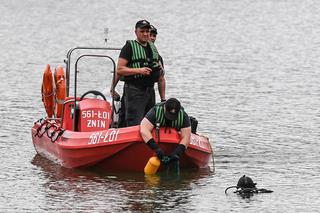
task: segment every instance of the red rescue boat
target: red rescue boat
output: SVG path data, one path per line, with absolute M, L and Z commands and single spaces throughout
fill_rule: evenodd
M 119 50 L 118 48 L 95 48 L 78 47 L 71 49 L 68 53 L 66 63 L 66 97 L 63 104 L 63 112 L 61 117 L 51 118 L 50 116 L 38 120 L 32 128 L 32 137 L 34 146 L 37 153 L 67 168 L 83 168 L 94 167 L 108 171 L 132 171 L 143 172 L 144 168 L 148 161 L 154 154 L 143 141 L 140 135 L 139 126 L 117 128 L 116 118 L 115 100 L 108 101 L 103 94 L 98 91 L 93 90 L 87 92 L 80 97 L 77 96 L 77 72 L 74 72 L 74 96 L 69 96 L 70 68 L 70 61 L 71 55 L 74 50 L 81 50 L 85 49 L 110 51 Z M 208 167 L 208 164 L 213 155 L 213 151 L 211 146 L 207 137 L 192 133 L 189 147 L 180 159 L 180 168 L 203 168 Z M 160 141 L 159 145 L 165 154 L 171 153 L 175 148 L 179 142 L 180 134 L 175 129 L 167 128 L 168 129 L 160 128 L 159 134 L 153 133 L 157 142 L 157 135 L 159 135 Z M 76 71 L 79 59 L 90 57 L 98 57 L 105 58 L 112 61 L 113 65 L 112 73 L 115 73 L 115 63 L 111 56 L 105 55 L 84 54 L 78 57 L 75 64 Z M 85 96 L 93 94 L 102 98 L 90 98 Z

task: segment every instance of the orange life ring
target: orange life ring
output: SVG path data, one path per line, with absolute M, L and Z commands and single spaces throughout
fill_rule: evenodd
M 54 75 L 54 79 L 56 88 L 55 100 L 56 104 L 55 109 L 55 114 L 57 118 L 61 118 L 62 117 L 64 101 L 66 96 L 66 88 L 65 73 L 63 67 L 59 66 L 55 69 Z
M 43 104 L 44 102 L 45 109 L 49 118 L 53 118 L 52 117 L 54 113 L 54 88 L 52 72 L 51 71 L 50 66 L 51 65 L 47 64 L 45 70 L 44 70 L 42 86 L 41 88 L 42 98 Z

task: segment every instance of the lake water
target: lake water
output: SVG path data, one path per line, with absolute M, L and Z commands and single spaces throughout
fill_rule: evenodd
M 271 0 L 259 1 L 255 0 L 153 1 L 133 1 L 63 0 L 59 1 L 21 0 L 1 1 L 0 10 L 0 82 L 0 114 L 1 118 L 0 139 L 0 212 L 207 212 L 319 212 L 320 179 L 319 141 L 320 113 L 320 2 L 313 0 Z M 78 46 L 105 46 L 104 27 L 109 29 L 108 46 L 122 47 L 126 40 L 134 38 L 134 24 L 141 19 L 147 19 L 158 28 L 157 46 L 165 62 L 167 86 L 167 97 L 176 97 L 181 100 L 187 112 L 199 120 L 198 131 L 207 136 L 215 150 L 215 170 L 200 170 L 183 171 L 180 176 L 167 176 L 163 174 L 153 177 L 147 177 L 139 173 L 111 173 L 98 171 L 65 169 L 37 155 L 32 144 L 30 129 L 34 122 L 45 115 L 40 92 L 42 73 L 47 63 L 54 67 L 63 62 L 69 49 Z M 227 195 L 223 192 L 228 186 L 235 185 L 240 177 L 245 174 L 253 179 L 259 188 L 266 188 L 275 191 L 270 194 L 257 194 L 248 199 L 244 199 L 231 192 Z M 104 90 L 110 82 L 101 80 L 108 76 L 93 64 L 80 70 L 82 93 L 89 89 Z M 122 92 L 121 83 L 117 91 Z

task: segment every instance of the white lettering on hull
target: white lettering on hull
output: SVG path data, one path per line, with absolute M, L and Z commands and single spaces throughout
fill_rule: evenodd
M 95 132 L 90 135 L 88 143 L 89 145 L 92 144 L 104 143 L 117 141 L 119 132 L 119 130 L 110 130 L 104 133 L 100 132 Z
M 201 140 L 198 138 L 191 137 L 190 144 L 200 147 L 206 149 L 207 147 L 205 143 Z
M 87 127 L 90 128 L 98 127 L 105 128 L 106 126 L 106 122 L 103 120 L 87 120 Z
M 99 111 L 90 110 L 85 110 L 83 111 L 82 112 L 82 118 L 91 118 L 106 119 L 110 119 L 110 113 L 105 111 L 100 112 L 102 111 L 98 110 Z

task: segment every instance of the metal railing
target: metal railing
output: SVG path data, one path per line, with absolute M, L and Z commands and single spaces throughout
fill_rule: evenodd
M 115 82 L 116 65 L 115 61 L 111 56 L 102 54 L 82 54 L 76 58 L 75 66 L 74 71 L 74 108 L 73 113 L 74 111 L 73 122 L 73 130 L 76 130 L 76 117 L 78 116 L 75 116 L 76 110 L 77 84 L 78 63 L 81 59 L 87 57 L 104 58 L 108 60 L 111 60 L 113 66 L 112 73 L 113 73 L 112 82 Z M 72 53 L 76 50 L 94 50 L 115 51 L 120 51 L 121 49 L 122 48 L 95 47 L 76 47 L 70 49 L 67 54 L 67 59 L 63 61 L 66 63 L 66 93 L 67 97 L 69 97 L 70 81 L 70 77 L 71 59 Z M 112 109 L 114 112 L 115 108 L 114 99 L 112 95 L 111 94 L 112 102 Z M 113 121 L 113 112 L 112 114 L 112 123 Z

